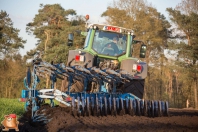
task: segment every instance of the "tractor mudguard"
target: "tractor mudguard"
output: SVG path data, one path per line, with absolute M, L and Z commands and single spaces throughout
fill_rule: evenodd
M 141 62 L 137 63 L 139 62 L 135 59 L 124 59 L 126 60 L 122 60 L 121 63 L 120 69 L 124 70 L 131 74 L 132 75 L 134 79 L 145 79 L 147 75 L 147 64 L 145 62 Z M 138 72 L 133 69 L 134 64 L 141 65 L 141 70 L 142 71 Z
M 78 65 L 83 66 L 87 64 L 87 68 L 93 67 L 94 65 L 94 60 L 95 60 L 93 55 L 87 52 L 78 50 L 70 50 L 68 55 L 68 59 L 67 63 L 68 67 L 70 62 L 70 66 Z M 80 57 L 79 59 L 78 61 L 78 57 Z

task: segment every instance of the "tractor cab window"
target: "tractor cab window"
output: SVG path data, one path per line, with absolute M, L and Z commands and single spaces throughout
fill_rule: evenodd
M 112 56 L 118 56 L 122 54 L 126 53 L 126 47 L 127 39 L 126 41 L 127 36 L 123 34 L 119 33 L 111 32 L 96 30 L 93 43 L 92 47 L 93 49 L 94 50 L 99 54 L 107 55 Z

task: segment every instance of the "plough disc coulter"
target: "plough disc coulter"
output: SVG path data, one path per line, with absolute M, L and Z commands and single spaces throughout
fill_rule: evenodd
M 103 116 L 112 115 L 112 116 L 128 114 L 132 116 L 146 116 L 153 117 L 168 116 L 168 102 L 160 101 L 153 101 L 140 99 L 135 96 L 135 95 L 128 93 L 123 94 L 121 93 L 88 93 L 84 92 L 80 93 L 70 93 L 68 92 L 64 93 L 58 90 L 48 89 L 42 89 L 44 90 L 39 90 L 40 95 L 38 95 L 39 98 L 43 98 L 54 99 L 71 108 L 71 111 L 72 115 L 77 116 Z

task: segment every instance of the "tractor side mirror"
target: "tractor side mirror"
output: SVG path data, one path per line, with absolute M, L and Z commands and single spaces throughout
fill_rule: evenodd
M 68 46 L 72 46 L 73 44 L 73 40 L 74 36 L 73 33 L 69 33 L 68 38 Z
M 142 44 L 140 50 L 140 58 L 145 58 L 146 54 L 146 50 L 147 46 L 144 44 Z

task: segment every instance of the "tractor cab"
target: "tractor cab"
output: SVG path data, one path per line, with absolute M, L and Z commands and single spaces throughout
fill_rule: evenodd
M 143 42 L 134 40 L 135 36 L 134 34 L 133 36 L 133 30 L 124 28 L 122 27 L 107 25 L 99 24 L 91 24 L 87 26 L 87 32 L 81 32 L 82 35 L 86 36 L 83 49 L 80 49 L 69 51 L 68 62 L 68 64 L 75 65 L 79 65 L 83 66 L 84 65 L 88 63 L 86 62 L 92 62 L 86 66 L 90 67 L 95 66 L 99 67 L 103 69 L 105 68 L 118 69 L 120 64 L 123 60 L 129 59 L 130 60 L 126 62 L 132 61 L 130 59 L 136 60 L 132 56 L 133 49 L 133 45 L 138 43 L 141 42 L 142 44 L 139 51 L 140 51 L 140 58 L 145 58 L 146 49 L 146 45 L 143 44 Z M 72 45 L 74 36 L 73 38 L 72 34 L 69 34 L 68 40 L 68 45 Z M 73 62 L 69 61 L 73 59 Z M 101 66 L 102 64 L 103 68 L 99 66 Z M 105 62 L 106 64 L 103 63 Z
M 109 26 L 95 24 L 88 27 L 88 34 L 87 38 L 88 38 L 92 39 L 92 43 L 89 42 L 88 39 L 85 42 L 84 49 L 86 49 L 93 52 L 94 54 L 98 54 L 100 56 L 105 56 L 118 57 L 123 55 L 126 54 L 127 46 L 127 34 L 122 33 L 122 32 L 121 28 Z M 93 38 L 91 36 L 92 31 L 94 33 Z M 94 28 L 95 26 L 95 30 Z

